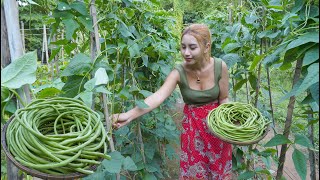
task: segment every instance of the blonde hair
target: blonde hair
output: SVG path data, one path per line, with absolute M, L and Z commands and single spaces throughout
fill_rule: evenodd
M 200 45 L 203 51 L 208 43 L 209 44 L 209 48 L 206 54 L 205 58 L 206 60 L 210 60 L 211 54 L 211 34 L 209 28 L 204 24 L 192 24 L 190 25 L 184 29 L 183 33 L 182 31 L 181 39 L 182 41 L 182 37 L 186 34 L 189 34 L 195 37 Z

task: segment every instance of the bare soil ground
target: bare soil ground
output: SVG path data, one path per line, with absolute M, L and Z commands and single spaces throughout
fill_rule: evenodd
M 294 164 L 292 158 L 293 148 L 289 148 L 286 154 L 286 158 L 284 167 L 283 176 L 288 180 L 297 180 L 301 179 L 298 174 L 294 166 Z M 171 177 L 165 180 L 175 180 L 179 179 L 179 157 L 177 157 L 177 159 L 172 160 L 168 160 L 167 165 L 168 163 L 168 167 L 169 173 Z M 181 130 L 181 123 L 183 116 L 183 109 L 184 105 L 183 102 L 178 102 L 175 109 L 173 109 L 173 112 L 177 114 L 174 118 L 175 121 L 178 129 Z M 316 153 L 316 179 L 319 180 L 319 153 Z M 267 142 L 273 137 L 274 137 L 274 133 L 271 129 L 268 134 L 266 136 L 262 141 L 262 143 L 266 143 Z M 272 162 L 271 169 L 272 169 L 274 173 L 272 174 L 275 179 L 277 169 L 277 165 L 273 163 Z M 311 180 L 310 177 L 310 169 L 309 160 L 307 163 L 307 175 L 306 179 Z M 178 155 L 180 154 L 180 145 L 173 145 Z M 236 173 L 233 173 L 233 179 L 237 179 L 237 177 Z M 306 158 L 308 158 L 308 152 L 304 151 L 305 155 L 306 153 Z M 280 152 L 281 146 L 278 147 L 278 148 Z

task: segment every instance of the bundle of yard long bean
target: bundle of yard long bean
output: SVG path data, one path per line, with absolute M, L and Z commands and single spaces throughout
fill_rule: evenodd
M 34 101 L 24 108 L 17 110 L 12 121 L 8 126 L 6 133 L 6 141 L 9 150 L 18 162 L 25 166 L 39 171 L 44 173 L 57 175 L 78 172 L 85 174 L 91 174 L 94 172 L 89 168 L 95 165 L 99 165 L 102 158 L 110 159 L 110 155 L 107 155 L 106 134 L 105 130 L 98 114 L 89 108 L 82 102 L 78 100 L 70 98 L 57 97 L 50 99 L 39 99 Z
M 228 102 L 230 103 L 225 103 L 212 110 L 208 115 L 208 126 L 213 132 L 215 134 L 225 139 L 230 140 L 234 142 L 248 143 L 253 142 L 260 138 L 266 130 L 270 121 L 263 117 L 259 110 L 249 104 L 237 102 Z

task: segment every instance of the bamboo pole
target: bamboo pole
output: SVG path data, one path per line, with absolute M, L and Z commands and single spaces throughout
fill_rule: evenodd
M 23 46 L 20 29 L 19 24 L 19 14 L 17 1 L 8 0 L 4 0 L 3 2 L 7 29 L 10 52 L 11 61 L 13 61 L 17 59 L 23 55 Z M 11 161 L 7 161 L 7 175 L 8 179 L 12 180 L 16 180 L 22 178 L 22 175 L 19 175 L 18 170 L 18 169 Z M 23 87 L 17 90 L 22 100 L 28 103 L 31 101 L 31 97 L 29 87 L 28 85 L 24 85 Z M 22 105 L 20 101 L 18 104 L 18 108 L 23 106 Z
M 95 5 L 95 0 L 91 0 L 90 5 L 90 15 L 92 16 L 94 28 L 94 33 L 92 33 L 90 34 L 91 46 L 91 56 L 93 62 L 97 54 L 100 54 L 101 50 L 100 49 L 99 35 L 98 30 L 97 13 Z M 113 140 L 112 135 L 109 134 L 110 131 L 111 133 L 112 123 L 109 117 L 109 113 L 107 105 L 108 99 L 105 93 L 102 93 L 102 97 L 104 112 L 105 119 L 107 128 L 106 130 L 108 134 L 107 136 L 110 146 L 111 151 L 115 151 L 114 143 Z M 116 179 L 119 180 L 120 180 L 120 175 L 118 172 L 116 175 Z
M 22 46 L 23 50 L 22 48 L 23 51 L 23 55 L 25 52 L 25 34 L 24 25 L 23 21 L 19 21 L 21 22 L 21 32 Z

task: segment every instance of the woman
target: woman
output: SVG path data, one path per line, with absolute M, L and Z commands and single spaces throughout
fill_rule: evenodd
M 230 179 L 230 173 L 232 166 L 232 150 L 231 145 L 213 136 L 208 129 L 206 117 L 211 110 L 223 103 L 228 102 L 228 84 L 229 79 L 227 66 L 222 60 L 211 57 L 211 35 L 207 26 L 200 24 L 192 24 L 183 31 L 181 38 L 181 53 L 185 61 L 179 65 L 169 74 L 164 83 L 159 90 L 145 99 L 145 103 L 150 107 L 144 109 L 136 107 L 124 113 L 118 114 L 114 114 L 111 118 L 115 121 L 114 126 L 119 128 L 127 124 L 138 117 L 149 112 L 160 105 L 171 94 L 178 83 L 185 104 L 184 111 L 184 118 L 182 124 L 183 129 L 181 135 L 180 175 L 180 179 L 206 179 L 210 180 L 221 179 Z

